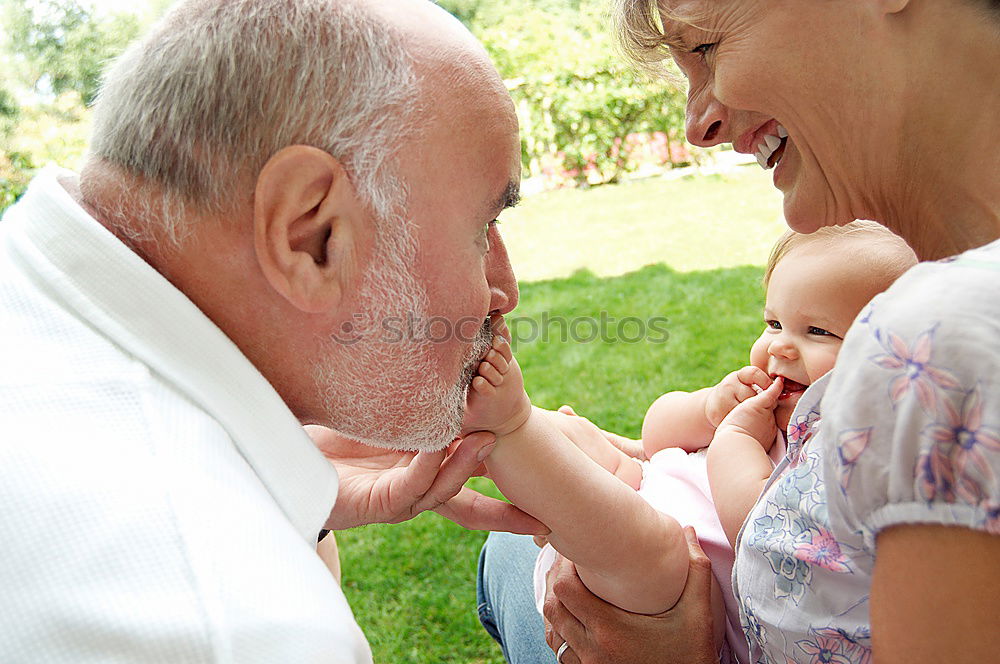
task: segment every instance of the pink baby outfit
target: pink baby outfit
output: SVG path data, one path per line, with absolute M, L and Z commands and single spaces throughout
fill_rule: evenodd
M 639 493 L 647 502 L 659 511 L 674 518 L 683 526 L 692 526 L 698 534 L 700 544 L 712 563 L 712 571 L 722 589 L 727 616 L 726 633 L 727 648 L 720 654 L 720 662 L 749 662 L 749 650 L 739 617 L 739 606 L 735 598 L 731 579 L 735 554 L 724 532 L 711 497 L 706 465 L 707 447 L 691 454 L 679 448 L 667 448 L 656 453 L 649 461 L 643 462 L 643 475 Z M 536 562 L 534 581 L 536 604 L 540 613 L 544 601 L 545 575 L 553 562 L 557 552 L 547 544 L 540 552 Z M 784 434 L 779 433 L 768 455 L 775 462 L 785 455 L 786 446 Z

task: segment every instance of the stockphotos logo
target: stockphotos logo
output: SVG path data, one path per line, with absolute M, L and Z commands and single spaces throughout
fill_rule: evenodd
M 509 316 L 505 318 L 511 337 L 511 345 L 514 350 L 521 344 L 558 342 L 584 344 L 599 342 L 609 344 L 665 343 L 669 338 L 668 319 L 664 317 L 641 318 L 634 316 L 616 317 L 603 310 L 596 316 L 567 317 L 550 315 L 547 311 L 537 316 Z M 355 313 L 350 320 L 342 324 L 340 330 L 332 335 L 335 342 L 347 345 L 369 342 L 387 344 L 417 342 L 443 343 L 456 340 L 462 343 L 471 343 L 478 337 L 485 320 L 469 317 L 455 321 L 439 316 L 426 317 L 413 314 L 386 317 L 378 321 L 371 321 L 365 314 Z

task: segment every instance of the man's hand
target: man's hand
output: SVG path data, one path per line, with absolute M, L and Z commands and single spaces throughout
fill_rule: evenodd
M 760 368 L 752 366 L 747 366 L 729 374 L 712 389 L 705 403 L 705 410 L 706 418 L 716 429 L 724 419 L 736 406 L 766 389 L 772 384 L 772 379 Z
M 681 597 L 672 609 L 652 617 L 626 612 L 594 596 L 581 581 L 572 562 L 559 557 L 547 576 L 548 590 L 544 607 L 546 642 L 556 652 L 565 640 L 568 646 L 561 659 L 562 664 L 719 664 L 713 641 L 713 617 L 711 605 L 712 577 L 710 561 L 701 549 L 693 530 L 685 527 L 685 535 L 688 541 L 690 561 L 688 579 Z
M 508 503 L 484 496 L 463 485 L 480 468 L 481 462 L 492 448 L 495 438 L 489 433 L 473 434 L 442 451 L 414 453 L 375 448 L 350 440 L 325 427 L 307 426 L 306 430 L 319 449 L 333 464 L 340 478 L 338 497 L 325 527 L 331 530 L 339 530 L 372 523 L 396 523 L 407 520 L 426 510 L 432 510 L 469 529 L 506 531 L 524 534 L 545 534 L 549 531 L 538 521 Z

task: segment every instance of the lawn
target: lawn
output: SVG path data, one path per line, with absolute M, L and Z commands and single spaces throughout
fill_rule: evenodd
M 567 402 L 603 427 L 637 438 L 645 409 L 656 396 L 671 389 L 691 389 L 711 384 L 747 361 L 748 346 L 761 330 L 761 267 L 774 240 L 781 233 L 780 202 L 762 171 L 742 170 L 733 175 L 675 180 L 653 180 L 582 191 L 560 191 L 531 197 L 502 218 L 502 231 L 521 282 L 521 302 L 512 316 L 518 356 L 534 403 L 551 409 Z M 486 533 L 466 531 L 432 513 L 401 525 L 364 527 L 339 534 L 346 594 L 380 664 L 503 664 L 500 651 L 477 623 L 474 592 L 476 557 Z M 486 480 L 472 480 L 477 488 L 498 495 Z M 640 342 L 641 326 L 657 317 Z

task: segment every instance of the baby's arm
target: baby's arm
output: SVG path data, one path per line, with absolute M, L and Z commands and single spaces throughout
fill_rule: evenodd
M 565 436 L 544 411 L 531 409 L 521 383 L 520 372 L 505 343 L 499 343 L 488 355 L 470 389 L 467 429 L 480 426 L 497 434 L 497 445 L 485 463 L 490 475 L 501 491 L 517 506 L 544 522 L 551 530 L 548 540 L 556 550 L 576 563 L 581 579 L 592 592 L 618 607 L 637 613 L 655 614 L 670 608 L 678 600 L 686 582 L 688 563 L 687 544 L 677 521 L 656 511 L 631 488 L 608 472 Z
M 735 545 L 736 536 L 773 470 L 773 465 L 767 453 L 778 433 L 773 412 L 782 389 L 782 378 L 777 378 L 766 390 L 744 401 L 730 412 L 720 424 L 710 445 L 707 458 L 708 474 L 712 495 L 721 524 L 731 544 Z
M 691 392 L 670 392 L 659 397 L 649 408 L 643 422 L 642 433 L 643 446 L 647 459 L 658 451 L 671 447 L 679 447 L 690 453 L 702 448 L 711 442 L 720 423 L 735 406 L 756 394 L 753 384 L 765 389 L 771 382 L 766 373 L 757 367 L 748 366 L 729 374 L 715 386 Z

